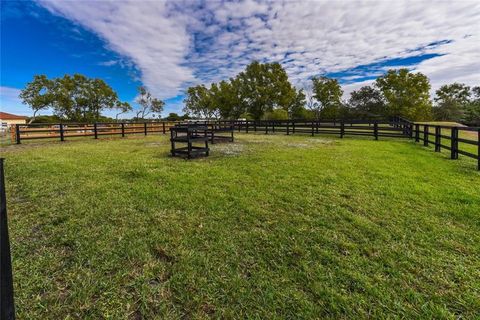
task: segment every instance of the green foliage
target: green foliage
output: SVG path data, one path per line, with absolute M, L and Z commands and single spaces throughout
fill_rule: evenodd
M 151 113 L 160 115 L 164 108 L 165 102 L 159 99 L 153 97 L 151 93 L 143 85 L 138 88 L 139 95 L 136 102 L 140 105 L 140 109 L 136 113 L 136 119 L 145 119 L 145 117 Z
M 430 87 L 430 83 L 428 77 L 421 73 L 412 73 L 406 68 L 395 70 L 390 70 L 384 75 L 376 79 L 375 86 L 380 89 L 387 102 L 388 116 L 401 116 L 416 121 L 428 120 L 431 118 L 432 106 L 429 93 Z
M 171 121 L 177 121 L 182 120 L 182 117 L 180 116 L 176 113 L 169 113 L 169 115 L 168 116 L 164 118 L 164 120 Z
M 470 92 L 470 88 L 463 84 L 457 83 L 453 83 L 453 84 L 441 86 L 436 92 L 435 103 L 434 111 L 435 119 L 441 121 L 453 121 L 458 122 L 462 120 L 464 116 L 464 112 L 469 102 Z
M 472 88 L 471 93 L 471 98 L 469 102 L 467 104 L 464 113 L 464 118 L 463 120 L 467 123 L 478 126 L 480 126 L 480 86 L 477 86 Z
M 240 94 L 239 80 L 235 79 L 231 79 L 229 82 L 225 81 L 221 81 L 218 85 L 215 83 L 212 84 L 210 90 L 213 102 L 212 109 L 217 110 L 221 118 L 228 119 L 238 119 L 241 114 L 245 112 L 245 106 Z
M 275 109 L 266 113 L 265 112 L 264 119 L 267 120 L 285 120 L 289 119 L 289 116 L 286 110 L 282 109 Z
M 32 123 L 57 123 L 64 122 L 65 120 L 55 115 L 39 115 L 41 116 L 36 116 L 34 119 L 33 117 L 29 119 L 29 122 Z
M 194 117 L 201 118 L 210 119 L 214 118 L 219 115 L 219 111 L 214 108 L 215 105 L 210 92 L 203 84 L 187 88 L 186 97 L 184 101 L 185 106 L 183 111 L 187 114 Z
M 284 107 L 284 109 L 287 113 L 289 119 L 293 119 L 300 118 L 300 117 L 303 113 L 305 109 L 306 97 L 303 89 L 298 90 L 298 92 L 293 86 L 293 90 L 288 91 L 289 96 L 287 101 L 289 101 Z
M 213 83 L 209 89 L 203 85 L 199 85 L 188 88 L 186 95 L 184 111 L 196 117 L 205 118 L 222 118 L 235 119 L 240 118 L 247 113 L 254 119 L 260 119 L 264 116 L 266 112 L 270 112 L 277 108 L 282 108 L 291 116 L 300 111 L 304 104 L 305 96 L 302 90 L 298 91 L 291 84 L 288 79 L 288 75 L 279 63 L 267 63 L 263 64 L 255 61 L 248 65 L 244 71 L 228 81 L 221 81 L 219 84 Z
M 116 107 L 116 109 L 119 111 L 116 113 L 115 120 L 118 120 L 119 115 L 123 114 L 124 113 L 132 111 L 133 109 L 129 103 L 127 102 L 117 102 Z
M 260 119 L 267 111 L 271 111 L 277 107 L 287 109 L 291 105 L 296 103 L 291 101 L 298 98 L 296 91 L 289 81 L 287 73 L 279 63 L 260 63 L 255 61 L 246 67 L 245 71 L 241 72 L 237 77 L 240 93 L 246 107 L 247 112 L 251 114 L 254 119 Z
M 119 102 L 117 94 L 102 79 L 91 79 L 79 74 L 74 74 L 73 76 L 67 75 L 61 78 L 54 79 L 54 90 L 55 100 L 53 108 L 56 114 L 63 118 L 73 121 L 80 121 L 85 122 L 98 121 L 102 110 L 112 109 L 118 106 Z
M 312 84 L 313 96 L 317 103 L 312 107 L 317 119 L 320 119 L 321 117 L 329 119 L 335 119 L 339 117 L 340 113 L 340 109 L 342 104 L 341 100 L 343 92 L 339 83 L 338 80 L 325 77 L 316 77 L 312 79 Z
M 98 121 L 101 117 L 101 112 L 108 109 L 130 110 L 127 102 L 123 103 L 119 101 L 117 95 L 110 86 L 100 79 L 92 79 L 80 74 L 74 74 L 73 76 L 67 75 L 60 78 L 49 79 L 44 75 L 36 75 L 32 81 L 21 91 L 20 96 L 24 103 L 30 106 L 34 112 L 31 121 L 34 121 L 37 113 L 41 110 L 52 108 L 56 116 L 60 119 L 68 121 L 79 121 L 83 122 Z
M 356 118 L 361 119 L 365 119 L 375 117 L 388 115 L 387 108 L 385 100 L 380 91 L 376 88 L 369 86 L 365 86 L 357 90 L 352 92 L 348 104 L 351 109 L 352 115 Z
M 53 92 L 54 82 L 46 77 L 45 75 L 35 75 L 32 81 L 28 83 L 25 88 L 21 90 L 19 97 L 21 98 L 23 103 L 30 106 L 33 111 L 33 115 L 29 122 L 33 122 L 35 119 L 38 112 L 45 110 L 53 106 L 55 100 L 55 96 Z

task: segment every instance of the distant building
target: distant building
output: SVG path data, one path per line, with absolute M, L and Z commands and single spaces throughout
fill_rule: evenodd
M 16 115 L 4 112 L 0 112 L 0 117 L 1 131 L 5 131 L 6 130 L 11 126 L 17 124 L 26 124 L 27 117 L 23 116 Z

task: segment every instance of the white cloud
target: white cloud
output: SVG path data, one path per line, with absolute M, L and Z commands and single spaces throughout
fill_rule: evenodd
M 103 38 L 111 49 L 132 61 L 141 72 L 141 79 L 154 93 L 164 99 L 175 96 L 190 83 L 217 81 L 234 75 L 253 59 L 282 62 L 294 83 L 300 83 L 309 77 L 328 72 L 338 72 L 395 58 L 404 58 L 424 54 L 444 54 L 409 67 L 428 74 L 435 89 L 443 83 L 458 81 L 472 85 L 480 79 L 479 51 L 480 23 L 480 1 L 437 2 L 427 1 L 376 1 L 363 2 L 341 1 L 308 1 L 258 2 L 251 0 L 239 2 L 221 2 L 213 1 L 200 4 L 190 1 L 153 1 L 77 2 L 40 0 L 42 4 L 53 12 L 76 22 L 91 30 Z M 346 91 L 361 85 L 356 83 L 345 85 Z
M 190 40 L 184 25 L 177 23 L 174 17 L 170 16 L 165 2 L 120 2 L 100 1 L 92 2 L 70 1 L 41 1 L 40 3 L 54 13 L 61 15 L 78 23 L 94 32 L 104 39 L 112 50 L 132 60 L 142 74 L 142 79 L 146 86 L 155 94 L 161 98 L 166 98 L 176 95 L 178 89 L 182 83 L 194 80 L 192 70 L 183 66 L 184 56 L 188 51 Z
M 0 110 L 4 112 L 20 115 L 31 115 L 32 113 L 28 106 L 24 105 L 19 97 L 20 91 L 19 89 L 4 86 L 0 86 Z

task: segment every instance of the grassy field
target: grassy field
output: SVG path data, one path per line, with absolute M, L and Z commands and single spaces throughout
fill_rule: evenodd
M 286 318 L 394 318 L 479 319 L 480 315 L 480 176 L 473 159 L 448 160 L 447 151 L 440 154 L 407 140 L 375 140 L 370 139 L 240 134 L 235 143 L 214 145 L 211 157 L 190 161 L 168 157 L 169 143 L 164 135 L 123 139 L 44 143 L 5 147 L 2 153 L 6 159 L 6 173 L 18 319 L 100 319 L 252 318 L 263 319 Z

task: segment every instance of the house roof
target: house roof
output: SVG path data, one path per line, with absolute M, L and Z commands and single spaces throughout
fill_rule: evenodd
M 25 116 L 21 116 L 8 113 L 4 112 L 0 112 L 0 119 L 5 120 L 20 120 L 28 118 Z

